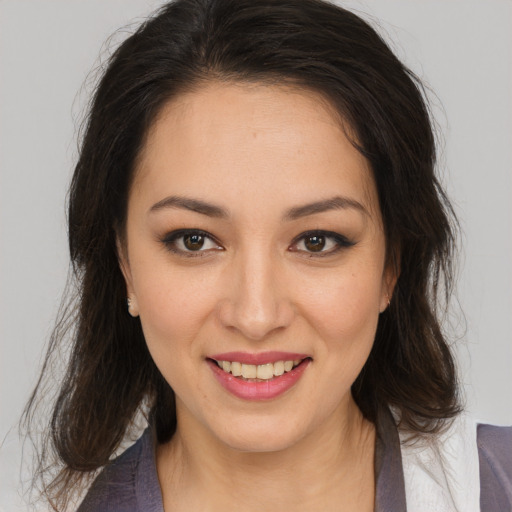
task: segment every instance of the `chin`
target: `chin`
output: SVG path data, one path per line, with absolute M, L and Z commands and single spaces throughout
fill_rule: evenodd
M 221 443 L 236 451 L 252 453 L 278 452 L 286 450 L 294 446 L 307 435 L 308 431 L 304 428 L 300 428 L 296 422 L 290 421 L 275 421 L 275 418 L 263 418 L 259 418 L 240 421 L 234 429 L 232 424 L 219 429 L 214 433 Z

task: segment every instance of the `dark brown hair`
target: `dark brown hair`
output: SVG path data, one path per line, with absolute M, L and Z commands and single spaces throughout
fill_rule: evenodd
M 435 141 L 422 87 L 414 75 L 400 62 L 372 27 L 352 12 L 319 0 L 178 0 L 163 7 L 115 50 L 99 83 L 92 102 L 69 195 L 69 245 L 77 293 L 77 300 L 66 308 L 52 337 L 42 378 L 28 406 L 25 417 L 31 419 L 51 358 L 68 342 L 69 362 L 52 410 L 51 423 L 40 463 L 43 469 L 54 452 L 63 468 L 45 489 L 48 495 L 60 496 L 77 478 L 106 464 L 129 430 L 132 420 L 145 403 L 161 443 L 171 438 L 176 426 L 173 392 L 156 368 L 147 349 L 139 320 L 131 318 L 126 312 L 126 290 L 116 251 L 116 234 L 123 234 L 129 189 L 145 136 L 166 101 L 207 81 L 284 83 L 316 91 L 329 101 L 355 134 L 354 143 L 370 163 L 378 192 L 390 262 L 400 274 L 390 306 L 380 317 L 373 349 L 351 392 L 366 418 L 374 421 L 379 407 L 392 406 L 400 413 L 403 426 L 417 433 L 434 432 L 459 410 L 454 364 L 438 318 L 436 299 L 440 290 L 448 294 L 452 283 L 453 235 L 453 212 L 435 176 Z

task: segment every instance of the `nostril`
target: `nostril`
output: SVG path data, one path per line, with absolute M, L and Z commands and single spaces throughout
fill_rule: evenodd
M 284 303 L 278 304 L 270 300 L 268 304 L 256 303 L 248 301 L 230 301 L 226 300 L 218 306 L 218 317 L 224 328 L 240 333 L 246 338 L 250 340 L 256 341 L 264 339 L 280 330 L 286 329 L 292 321 L 294 316 L 293 309 Z

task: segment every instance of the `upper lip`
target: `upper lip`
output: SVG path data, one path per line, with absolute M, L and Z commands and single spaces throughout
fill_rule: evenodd
M 231 352 L 215 354 L 208 357 L 217 361 L 229 361 L 231 362 L 235 361 L 244 364 L 259 365 L 278 362 L 276 361 L 282 361 L 304 359 L 310 357 L 306 354 L 288 352 L 278 351 L 270 351 L 258 353 L 253 353 L 235 351 Z

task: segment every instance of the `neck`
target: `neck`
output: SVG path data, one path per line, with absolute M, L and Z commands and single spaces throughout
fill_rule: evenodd
M 259 453 L 238 451 L 224 444 L 203 427 L 198 435 L 197 428 L 189 428 L 187 415 L 178 418 L 178 428 L 171 442 L 157 448 L 157 467 L 163 495 L 165 510 L 180 510 L 180 502 L 186 510 L 225 510 L 243 502 L 246 511 L 259 510 L 330 510 L 335 502 L 339 510 L 373 510 L 374 482 L 373 467 L 375 432 L 373 425 L 364 418 L 351 398 L 342 411 L 338 410 L 320 427 L 290 447 L 280 451 Z

